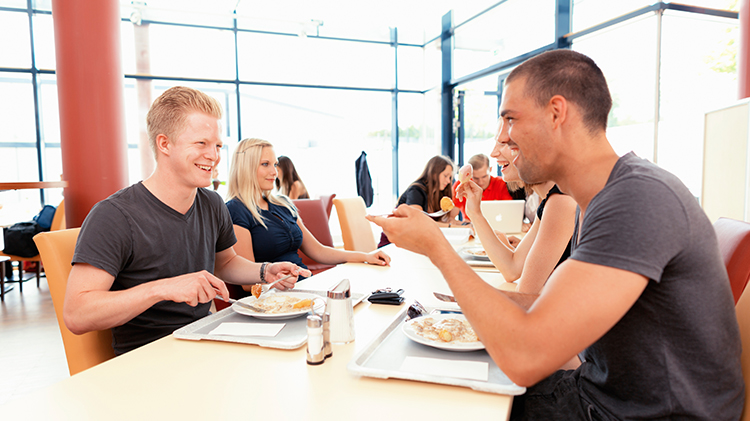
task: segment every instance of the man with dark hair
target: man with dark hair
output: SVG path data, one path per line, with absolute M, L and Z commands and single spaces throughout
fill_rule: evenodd
M 551 179 L 579 204 L 571 256 L 554 271 L 539 296 L 498 291 L 487 284 L 463 262 L 427 216 L 406 207 L 399 207 L 391 218 L 371 217 L 395 244 L 428 256 L 444 275 L 462 309 L 495 362 L 517 384 L 528 387 L 526 394 L 515 399 L 511 419 L 672 419 L 737 420 L 743 412 L 744 396 L 739 332 L 729 282 L 712 225 L 688 189 L 675 176 L 630 153 L 619 158 L 606 139 L 606 118 L 612 103 L 603 73 L 590 58 L 570 50 L 555 50 L 533 58 L 518 67 L 508 76 L 500 110 L 502 122 L 496 141 L 510 147 L 521 178 L 530 183 Z M 575 371 L 559 369 L 578 354 L 582 363 Z
M 119 355 L 170 334 L 177 329 L 207 315 L 212 301 L 217 294 L 229 298 L 226 286 L 220 278 L 234 284 L 246 284 L 272 281 L 288 274 L 309 276 L 310 272 L 289 262 L 255 263 L 238 256 L 232 248 L 236 241 L 230 216 L 220 196 L 205 188 L 211 184 L 213 172 L 220 159 L 221 139 L 221 107 L 215 99 L 197 90 L 179 86 L 168 89 L 154 101 L 147 116 L 150 143 L 156 157 L 156 169 L 149 178 L 119 191 L 95 205 L 83 223 L 75 250 L 65 298 L 64 319 L 66 326 L 75 334 L 112 328 L 114 352 Z M 297 280 L 293 277 L 278 284 L 281 289 L 292 287 Z

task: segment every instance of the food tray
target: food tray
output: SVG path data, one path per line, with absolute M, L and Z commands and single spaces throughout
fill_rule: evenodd
M 297 318 L 282 320 L 265 320 L 236 313 L 229 307 L 198 320 L 173 332 L 175 338 L 189 340 L 209 340 L 258 345 L 264 347 L 280 349 L 296 349 L 306 344 L 307 336 L 306 317 L 303 315 Z M 213 329 L 226 322 L 243 323 L 286 324 L 275 337 L 263 336 L 245 336 L 213 335 L 209 334 Z M 353 306 L 365 299 L 366 294 L 352 293 Z M 299 292 L 306 292 L 324 296 L 327 291 L 319 291 L 299 290 Z
M 383 332 L 352 358 L 347 367 L 352 374 L 385 379 L 393 378 L 467 387 L 478 391 L 510 395 L 519 395 L 525 393 L 526 389 L 515 384 L 500 370 L 485 350 L 466 352 L 455 352 L 440 350 L 414 342 L 403 333 L 400 325 L 406 320 L 408 307 L 399 313 Z M 482 381 L 413 373 L 399 370 L 406 357 L 418 357 L 450 360 L 487 362 L 489 366 L 489 372 L 488 381 Z

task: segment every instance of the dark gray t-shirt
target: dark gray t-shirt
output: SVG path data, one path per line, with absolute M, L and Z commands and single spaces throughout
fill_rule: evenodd
M 95 205 L 84 221 L 73 258 L 73 263 L 86 263 L 103 270 L 115 277 L 111 290 L 116 291 L 128 289 L 146 282 L 206 270 L 213 273 L 215 254 L 232 246 L 236 241 L 230 216 L 227 209 L 219 195 L 206 189 L 198 189 L 193 205 L 184 216 L 168 206 L 152 195 L 142 183 L 137 183 L 118 192 Z M 207 315 L 210 307 L 210 302 L 193 307 L 184 303 L 161 301 L 123 325 L 113 328 L 113 348 L 118 355 L 170 334 L 175 330 Z
M 630 153 L 618 160 L 603 190 L 593 198 L 584 216 L 579 242 L 576 228 L 571 259 L 617 268 L 640 274 L 649 278 L 648 286 L 633 306 L 613 328 L 580 355 L 586 360 L 579 369 L 579 386 L 584 395 L 614 416 L 623 419 L 692 419 L 723 420 L 738 419 L 743 409 L 744 392 L 740 361 L 741 347 L 731 289 L 712 225 L 690 192 L 676 177 L 653 164 Z

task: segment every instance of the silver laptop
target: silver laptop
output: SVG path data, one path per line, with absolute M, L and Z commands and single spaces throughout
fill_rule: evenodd
M 481 201 L 481 211 L 493 229 L 505 233 L 521 233 L 524 215 L 525 204 L 525 200 L 497 200 L 495 201 Z

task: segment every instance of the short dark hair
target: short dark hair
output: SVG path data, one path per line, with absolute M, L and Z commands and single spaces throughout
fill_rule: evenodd
M 560 49 L 546 52 L 530 59 L 515 68 L 504 82 L 508 84 L 517 79 L 526 79 L 526 94 L 534 99 L 538 105 L 545 106 L 554 95 L 559 95 L 580 107 L 585 125 L 591 133 L 607 128 L 608 116 L 612 106 L 612 101 L 606 80 L 601 70 L 592 59 L 580 53 L 566 49 Z

